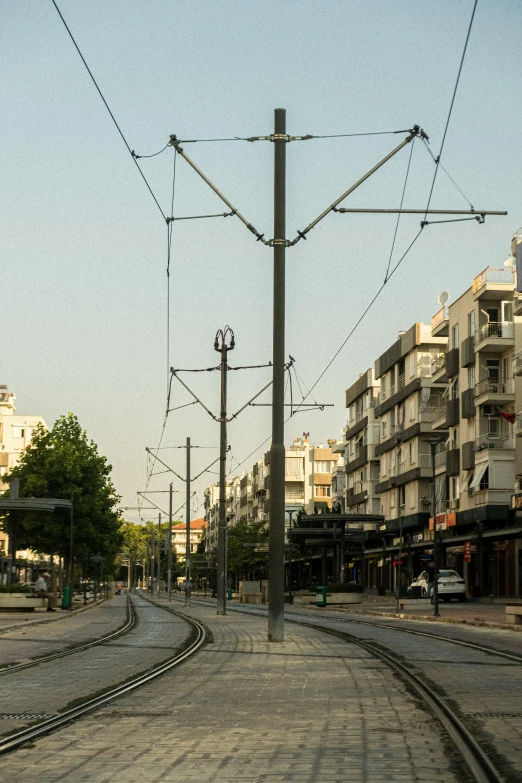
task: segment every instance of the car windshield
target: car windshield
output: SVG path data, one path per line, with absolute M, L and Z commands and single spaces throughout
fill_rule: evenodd
M 445 578 L 460 578 L 459 574 L 453 570 L 441 570 L 439 573 L 440 577 Z

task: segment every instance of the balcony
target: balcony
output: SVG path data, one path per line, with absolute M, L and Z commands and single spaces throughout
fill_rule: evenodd
M 475 334 L 475 351 L 486 350 L 490 352 L 502 353 L 508 347 L 514 344 L 514 324 L 510 321 L 505 322 L 490 322 L 481 327 Z
M 431 376 L 434 377 L 438 375 L 439 373 L 443 374 L 446 369 L 446 354 L 444 353 L 438 356 L 433 358 L 431 365 Z
M 447 459 L 447 451 L 445 450 L 435 454 L 435 469 L 445 468 L 446 467 Z
M 481 381 L 475 385 L 473 392 L 476 406 L 490 402 L 500 404 L 514 402 L 515 398 L 515 387 L 514 378 L 509 378 L 505 380 L 487 378 Z
M 449 307 L 445 306 L 434 315 L 431 320 L 431 324 L 432 336 L 448 336 L 449 330 Z
M 516 418 L 514 426 L 514 431 L 516 436 L 518 437 L 522 436 L 522 412 L 520 412 L 516 414 Z
M 488 267 L 474 279 L 472 286 L 473 298 L 476 300 L 482 298 L 503 300 L 502 299 L 506 298 L 506 293 L 513 291 L 515 282 L 514 273 L 514 269 L 509 267 L 497 268 Z
M 504 505 L 511 506 L 511 501 L 512 489 L 482 489 L 474 492 L 474 496 L 475 506 L 491 505 Z
M 513 362 L 513 372 L 515 376 L 522 376 L 522 350 L 518 350 L 514 355 Z
M 522 315 L 522 294 L 515 291 L 513 298 L 513 313 L 516 317 Z
M 446 414 L 447 410 L 446 401 L 443 401 L 438 407 L 434 409 L 433 414 L 432 423 L 432 429 L 443 429 L 447 428 L 446 419 Z
M 478 437 L 475 441 L 475 450 L 476 452 L 488 449 L 503 449 L 510 448 L 508 434 L 505 432 L 496 432 L 494 433 L 486 433 Z

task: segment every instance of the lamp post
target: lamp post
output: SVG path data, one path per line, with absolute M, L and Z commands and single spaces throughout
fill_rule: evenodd
M 434 617 L 440 617 L 439 606 L 438 581 L 439 560 L 438 543 L 436 524 L 436 503 L 435 480 L 435 449 L 443 440 L 443 438 L 430 438 L 426 440 L 429 443 L 431 452 L 432 472 L 432 514 L 434 529 L 434 558 L 433 556 L 434 570 L 433 597 Z

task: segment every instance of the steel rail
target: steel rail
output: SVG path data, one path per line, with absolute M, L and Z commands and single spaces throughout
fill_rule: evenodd
M 32 741 L 62 726 L 103 705 L 144 685 L 178 665 L 195 653 L 201 647 L 205 640 L 206 634 L 204 626 L 195 619 L 158 604 L 154 605 L 179 616 L 195 627 L 197 632 L 196 638 L 180 653 L 129 681 L 121 685 L 111 689 L 99 696 L 85 701 L 75 707 L 0 739 L 0 756 L 16 749 L 25 743 Z
M 98 638 L 93 641 L 41 656 L 30 660 L 15 664 L 10 664 L 0 667 L 0 676 L 35 666 L 48 661 L 64 657 L 90 648 L 99 645 L 116 638 L 130 631 L 136 625 L 136 616 L 134 608 L 131 603 L 129 598 L 127 598 L 127 618 L 125 624 L 115 631 Z
M 437 693 L 418 676 L 414 674 L 403 664 L 391 655 L 370 643 L 348 633 L 334 629 L 325 628 L 316 624 L 295 620 L 290 622 L 317 630 L 343 639 L 360 647 L 384 662 L 391 668 L 420 695 L 424 702 L 428 704 L 432 712 L 450 736 L 455 746 L 465 762 L 475 783 L 503 783 L 504 779 L 480 745 L 457 715 Z

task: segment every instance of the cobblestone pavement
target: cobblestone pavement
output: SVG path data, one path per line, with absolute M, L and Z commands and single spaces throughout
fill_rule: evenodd
M 66 617 L 84 613 L 94 607 L 94 601 L 89 600 L 86 607 L 81 604 L 75 602 L 73 612 L 57 609 L 55 613 L 47 613 L 46 608 L 38 608 L 30 612 L 0 612 L 0 635 L 18 627 L 27 627 L 44 624 L 53 624 L 60 621 Z M 95 603 L 102 605 L 106 599 L 101 599 Z
M 81 612 L 62 616 L 60 622 L 47 622 L 32 626 L 20 625 L 14 630 L 0 634 L 0 666 L 24 661 L 94 640 L 119 629 L 125 622 L 127 614 L 127 600 L 125 596 L 115 596 L 114 598 Z
M 58 781 L 88 781 L 92 783 L 121 783 L 168 781 L 183 783 L 357 783 L 456 783 L 467 779 L 453 759 L 450 746 L 427 711 L 384 664 L 356 646 L 314 630 L 288 625 L 285 643 L 269 645 L 266 639 L 266 618 L 236 613 L 217 618 L 214 607 L 195 605 L 187 611 L 203 620 L 212 632 L 210 643 L 182 666 L 59 731 L 0 760 L 0 775 L 12 783 L 48 783 Z
M 27 724 L 27 719 L 21 716 L 29 714 L 54 714 L 64 709 L 74 701 L 85 698 L 125 681 L 173 655 L 174 650 L 190 635 L 190 628 L 187 623 L 140 598 L 134 600 L 139 622 L 128 634 L 96 647 L 25 670 L 4 673 L 0 678 L 0 715 L 16 716 L 0 720 L 0 735 Z
M 342 617 L 331 612 L 326 616 L 318 616 L 316 612 L 293 612 L 293 616 L 306 615 L 309 620 L 376 642 L 390 650 L 404 662 L 409 663 L 411 670 L 427 679 L 443 693 L 452 707 L 456 707 L 474 735 L 478 737 L 504 774 L 506 779 L 518 783 L 522 778 L 522 665 L 503 660 L 490 654 L 449 644 L 445 642 L 401 633 L 372 625 L 370 617 L 364 618 L 365 624 L 354 622 L 355 618 Z M 512 652 L 522 655 L 522 637 L 507 630 L 459 626 L 435 626 L 416 622 L 406 623 L 398 621 L 398 627 L 427 631 L 442 636 L 455 638 L 503 651 Z

